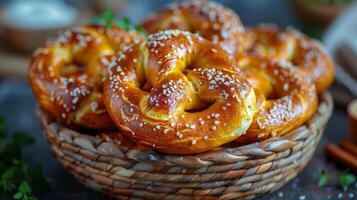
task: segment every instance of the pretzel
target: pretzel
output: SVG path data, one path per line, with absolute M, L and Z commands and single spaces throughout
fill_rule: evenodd
M 149 36 L 146 42 L 136 44 L 122 53 L 119 53 L 111 65 L 104 87 L 104 99 L 109 113 L 114 121 L 124 132 L 127 136 L 141 145 L 153 148 L 164 153 L 187 154 L 198 153 L 218 147 L 235 139 L 246 132 L 252 122 L 256 108 L 255 95 L 253 89 L 240 73 L 234 71 L 227 53 L 219 47 L 201 37 L 188 32 L 176 30 L 167 30 Z
M 271 59 L 283 60 L 291 62 L 304 72 L 306 76 L 312 78 L 319 93 L 325 90 L 332 84 L 334 77 L 334 71 L 333 64 L 330 58 L 319 43 L 296 31 L 291 29 L 283 30 L 279 30 L 271 26 L 262 26 L 248 29 L 246 32 L 238 16 L 231 10 L 215 2 L 203 1 L 189 1 L 191 2 L 175 3 L 163 9 L 158 11 L 142 22 L 142 25 L 147 32 L 152 33 L 162 30 L 173 28 L 199 33 L 205 38 L 219 45 L 223 48 L 233 57 L 246 56 L 245 52 L 250 52 L 247 54 L 259 55 Z
M 29 81 L 41 107 L 49 113 L 55 118 L 66 125 L 81 128 L 104 129 L 110 129 L 116 127 L 107 113 L 102 101 L 102 83 L 107 71 L 107 64 L 116 51 L 123 49 L 132 42 L 141 40 L 140 36 L 133 32 L 127 32 L 115 26 L 107 30 L 104 26 L 90 25 L 77 27 L 63 33 L 35 52 L 31 61 L 28 77 Z
M 240 143 L 248 143 L 260 141 L 273 137 L 280 136 L 289 131 L 300 126 L 311 118 L 316 111 L 318 103 L 317 94 L 316 90 L 311 81 L 305 79 L 303 74 L 297 70 L 294 66 L 289 63 L 281 61 L 268 60 L 252 56 L 247 56 L 239 60 L 239 66 L 246 75 L 245 77 L 251 82 L 255 89 L 257 97 L 257 112 L 251 125 L 245 134 L 235 140 Z
M 141 23 L 144 29 L 149 33 L 155 33 L 161 30 L 172 29 L 177 29 L 189 31 L 194 33 L 198 33 L 203 37 L 211 41 L 216 44 L 218 44 L 231 55 L 236 54 L 242 50 L 241 42 L 242 44 L 244 34 L 242 34 L 244 28 L 239 17 L 235 12 L 230 9 L 225 7 L 218 3 L 207 1 L 197 1 L 193 1 L 169 4 L 169 6 L 154 13 Z
M 321 92 L 327 89 L 333 81 L 334 77 L 334 70 L 333 63 L 328 55 L 318 41 L 311 39 L 299 32 L 290 28 L 281 31 L 273 26 L 259 26 L 253 28 L 247 29 L 245 39 L 245 54 L 241 55 L 243 57 L 247 55 L 252 55 L 264 57 L 264 58 L 290 62 L 306 75 L 305 76 L 312 78 L 318 92 Z

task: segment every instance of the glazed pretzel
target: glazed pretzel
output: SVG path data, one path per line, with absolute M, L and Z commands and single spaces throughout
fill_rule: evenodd
M 306 77 L 311 77 L 319 93 L 327 89 L 333 81 L 334 77 L 334 69 L 332 61 L 319 42 L 311 39 L 299 32 L 290 28 L 281 31 L 273 26 L 259 26 L 253 28 L 247 29 L 245 39 L 245 47 L 248 55 L 257 55 L 268 59 L 281 60 L 290 62 L 298 68 Z M 247 55 L 244 53 L 243 57 Z
M 236 140 L 241 143 L 247 143 L 261 141 L 273 137 L 282 135 L 295 128 L 300 126 L 311 118 L 316 111 L 318 103 L 317 94 L 315 87 L 309 79 L 305 80 L 303 73 L 299 72 L 294 66 L 286 62 L 263 59 L 252 56 L 247 56 L 239 60 L 239 65 L 245 73 L 247 78 L 255 88 L 257 99 L 258 110 L 251 125 L 246 133 Z
M 216 2 L 204 1 L 197 0 L 188 2 L 176 3 L 171 4 L 165 8 L 156 12 L 141 23 L 144 29 L 149 33 L 155 33 L 161 30 L 172 29 L 177 29 L 189 31 L 194 33 L 198 33 L 203 37 L 217 44 L 218 44 L 230 54 L 233 55 L 241 51 L 242 48 L 241 43 L 242 43 L 244 34 L 240 34 L 245 30 L 239 18 L 231 9 L 227 8 Z
M 105 103 L 113 120 L 124 132 L 129 138 L 134 139 L 138 144 L 156 149 L 164 153 L 188 154 L 206 151 L 236 139 L 248 129 L 254 115 L 256 104 L 254 91 L 248 82 L 238 72 L 234 71 L 225 51 L 207 40 L 188 32 L 176 30 L 167 30 L 149 36 L 147 41 L 133 46 L 117 56 L 118 58 L 113 61 L 104 85 Z M 210 106 L 202 107 L 204 102 L 209 102 Z
M 106 66 L 114 53 L 124 48 L 135 41 L 139 42 L 141 39 L 139 35 L 133 32 L 127 32 L 115 26 L 107 30 L 104 26 L 88 25 L 87 26 L 77 27 L 61 34 L 55 39 L 36 51 L 31 61 L 29 72 L 29 81 L 41 107 L 58 120 L 69 126 L 98 129 L 110 129 L 116 127 L 107 113 L 102 101 L 102 83 L 107 71 Z
M 330 86 L 334 78 L 334 71 L 333 64 L 330 58 L 323 49 L 319 43 L 296 31 L 291 29 L 283 30 L 279 30 L 271 26 L 263 26 L 249 29 L 245 31 L 239 18 L 233 11 L 217 3 L 206 1 L 190 1 L 192 2 L 175 3 L 155 13 L 142 22 L 142 26 L 150 33 L 154 33 L 158 31 L 173 28 L 194 32 L 198 32 L 205 38 L 219 44 L 231 55 L 234 57 L 246 56 L 245 51 L 249 54 L 259 55 L 271 59 L 283 60 L 291 62 L 304 72 L 306 76 L 312 78 L 316 86 L 318 92 L 322 92 Z

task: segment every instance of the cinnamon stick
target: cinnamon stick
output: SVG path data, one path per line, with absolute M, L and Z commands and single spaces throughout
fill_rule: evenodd
M 325 147 L 325 151 L 330 158 L 331 158 L 339 164 L 343 165 L 344 166 L 357 173 L 357 157 L 355 157 L 346 151 L 333 144 L 327 144 Z
M 341 148 L 346 151 L 350 154 L 356 157 L 357 160 L 357 145 L 356 145 L 350 141 L 348 140 L 344 140 L 340 145 Z

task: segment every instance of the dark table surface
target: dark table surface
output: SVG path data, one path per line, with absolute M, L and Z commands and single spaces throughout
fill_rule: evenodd
M 44 174 L 52 188 L 49 192 L 39 194 L 40 199 L 49 200 L 60 200 L 64 199 L 73 200 L 92 200 L 111 199 L 111 198 L 97 193 L 90 190 L 77 183 L 75 179 L 63 169 L 52 155 L 49 147 L 43 137 L 39 121 L 35 114 L 36 103 L 30 89 L 25 80 L 14 80 L 4 79 L 0 81 L 0 115 L 5 116 L 12 130 L 18 130 L 25 131 L 34 136 L 38 142 L 35 145 L 26 149 L 24 157 L 29 162 L 33 164 L 41 164 L 44 169 Z M 333 199 L 357 199 L 357 185 L 352 186 L 345 192 L 337 185 L 337 176 L 345 169 L 340 169 L 331 163 L 327 161 L 323 152 L 323 147 L 328 141 L 337 143 L 347 137 L 347 126 L 348 122 L 346 112 L 342 109 L 336 108 L 333 115 L 328 124 L 323 137 L 314 156 L 308 165 L 298 176 L 276 192 L 264 196 L 259 199 Z M 268 1 L 255 0 L 227 1 L 220 1 L 226 5 L 237 11 L 246 25 L 255 25 L 262 22 L 269 23 L 276 23 L 279 27 L 292 26 L 302 29 L 302 26 L 294 15 L 287 1 L 272 0 Z M 129 1 L 128 9 L 124 10 L 122 14 L 130 17 L 136 21 L 140 20 L 152 10 L 165 3 L 163 0 L 151 1 L 146 1 Z M 318 187 L 319 176 L 321 169 L 327 169 L 332 179 L 332 183 L 322 188 Z M 140 9 L 134 13 L 134 9 Z M 0 193 L 0 199 L 5 199 L 3 198 Z

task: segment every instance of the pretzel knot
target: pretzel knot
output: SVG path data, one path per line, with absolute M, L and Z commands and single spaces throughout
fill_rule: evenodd
M 285 30 L 280 30 L 273 26 L 260 26 L 252 28 L 246 30 L 245 37 L 246 41 L 245 42 L 246 54 L 251 55 L 259 56 L 267 59 L 284 61 L 292 63 L 298 70 L 303 72 L 306 78 L 311 78 L 316 87 L 317 91 L 321 92 L 327 89 L 332 84 L 334 77 L 334 71 L 333 62 L 318 41 L 309 38 L 296 30 L 289 28 Z M 246 56 L 244 53 L 242 56 Z
M 195 1 L 168 4 L 170 5 L 156 12 L 144 20 L 141 24 L 148 33 L 155 33 L 161 30 L 172 29 L 177 29 L 189 31 L 194 33 L 198 33 L 203 37 L 219 45 L 231 55 L 235 55 L 242 50 L 242 44 L 244 40 L 242 32 L 244 32 L 244 28 L 238 15 L 230 9 L 225 7 L 220 4 L 215 2 L 195 0 Z
M 291 130 L 300 126 L 312 117 L 316 113 L 318 102 L 316 89 L 310 79 L 305 79 L 303 74 L 292 65 L 281 61 L 268 60 L 253 56 L 247 56 L 239 60 L 239 66 L 246 75 L 245 77 L 254 86 L 257 97 L 257 102 L 258 112 L 255 114 L 254 119 L 246 134 L 238 138 L 237 141 L 243 143 L 247 143 L 261 141 L 271 137 L 281 136 Z
M 167 30 L 149 36 L 147 41 L 134 45 L 118 55 L 117 59 L 113 61 L 104 85 L 105 103 L 112 118 L 117 125 L 124 130 L 125 134 L 140 144 L 152 147 L 162 152 L 184 154 L 203 152 L 219 146 L 235 139 L 246 132 L 252 122 L 256 108 L 255 94 L 248 81 L 243 78 L 241 74 L 235 70 L 226 53 L 223 49 L 204 39 L 188 32 L 176 30 Z
M 154 33 L 161 30 L 172 29 L 172 28 L 194 32 L 209 40 L 225 49 L 230 56 L 235 59 L 249 55 L 258 55 L 268 59 L 283 60 L 293 63 L 298 69 L 304 73 L 306 78 L 312 79 L 319 93 L 323 92 L 332 84 L 334 77 L 334 70 L 332 61 L 319 43 L 296 31 L 290 29 L 284 30 L 279 30 L 273 27 L 265 26 L 256 27 L 245 30 L 239 18 L 232 10 L 214 2 L 193 0 L 195 1 L 184 2 L 171 4 L 167 7 L 156 12 L 141 23 L 148 33 Z
M 29 72 L 29 80 L 33 90 L 42 108 L 53 115 L 52 116 L 69 126 L 99 129 L 110 129 L 116 127 L 105 110 L 102 99 L 102 83 L 107 71 L 106 66 L 111 56 L 117 51 L 121 50 L 133 42 L 141 40 L 140 36 L 135 33 L 125 31 L 116 26 L 106 31 L 105 26 L 88 25 L 87 26 L 77 27 L 71 30 L 64 32 L 41 48 L 36 51 L 31 61 Z

